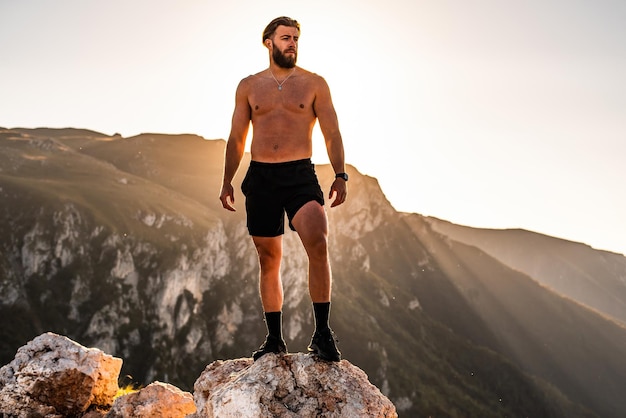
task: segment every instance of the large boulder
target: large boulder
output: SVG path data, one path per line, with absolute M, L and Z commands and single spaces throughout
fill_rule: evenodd
M 363 371 L 346 360 L 336 363 L 329 363 L 307 354 L 298 353 L 285 355 L 267 354 L 255 362 L 250 359 L 240 359 L 214 362 L 207 366 L 194 385 L 194 398 L 197 409 L 192 418 L 244 418 L 359 417 L 398 417 L 394 405 L 375 386 L 370 383 L 367 376 Z
M 46 333 L 37 337 L 18 350 L 13 361 L 0 369 L 0 415 L 15 417 L 55 417 L 80 415 L 91 406 L 108 407 L 113 404 L 113 399 L 118 389 L 118 379 L 123 360 L 111 356 L 96 348 L 87 348 L 65 337 L 52 333 Z

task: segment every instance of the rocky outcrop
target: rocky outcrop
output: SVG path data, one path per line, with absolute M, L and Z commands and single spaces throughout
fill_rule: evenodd
M 84 347 L 65 337 L 46 332 L 19 349 L 13 361 L 0 369 L 0 414 L 16 417 L 47 417 L 76 416 L 84 412 L 91 406 L 110 406 L 118 389 L 118 378 L 123 360 L 108 355 L 97 349 Z
M 106 418 L 149 417 L 185 418 L 188 414 L 194 413 L 196 409 L 192 395 L 188 392 L 184 392 L 172 385 L 159 382 L 154 382 L 139 391 L 117 398 L 112 408 L 106 416 Z
M 346 360 L 336 363 L 327 363 L 307 354 L 267 355 L 256 362 L 249 358 L 212 362 L 196 381 L 194 395 L 167 383 L 155 382 L 140 390 L 116 397 L 119 391 L 118 380 L 122 360 L 108 355 L 96 348 L 87 348 L 66 337 L 46 332 L 19 349 L 14 360 L 0 369 L 0 417 L 23 418 L 61 418 L 65 417 L 100 418 L 201 418 L 326 417 L 398 417 L 394 405 L 370 382 L 363 371 Z
M 336 363 L 324 362 L 310 355 L 300 353 L 279 356 L 275 355 L 267 355 L 255 362 L 250 359 L 242 359 L 214 362 L 205 369 L 194 385 L 194 397 L 198 411 L 192 418 L 246 418 L 273 417 L 284 418 L 311 417 L 398 417 L 394 405 L 373 385 L 369 382 L 366 374 L 346 360 Z

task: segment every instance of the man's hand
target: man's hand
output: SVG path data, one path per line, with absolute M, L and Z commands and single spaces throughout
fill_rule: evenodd
M 345 202 L 347 195 L 347 185 L 345 180 L 338 178 L 337 177 L 331 186 L 329 195 L 329 199 L 332 199 L 334 193 L 335 199 L 331 204 L 331 208 L 339 205 Z
M 234 194 L 234 190 L 231 184 L 223 184 L 219 199 L 222 203 L 222 207 L 230 211 L 236 211 L 236 209 L 232 206 L 235 201 Z

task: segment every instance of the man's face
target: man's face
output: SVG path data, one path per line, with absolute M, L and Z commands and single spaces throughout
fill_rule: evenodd
M 272 43 L 272 56 L 275 63 L 282 68 L 291 68 L 295 67 L 297 59 L 297 50 L 299 35 L 298 29 L 293 27 L 281 26 L 277 28 L 271 41 Z

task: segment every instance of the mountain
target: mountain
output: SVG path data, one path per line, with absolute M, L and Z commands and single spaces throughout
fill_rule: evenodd
M 544 285 L 563 295 L 580 302 L 626 325 L 626 263 L 623 255 L 605 251 L 594 251 L 588 245 L 555 238 L 524 230 L 495 230 L 470 228 L 433 218 L 427 219 L 435 230 L 457 241 L 479 248 L 514 269 L 521 271 L 537 280 Z
M 258 270 L 255 251 L 247 234 L 242 193 L 236 194 L 237 213 L 223 211 L 218 199 L 225 142 L 188 135 L 144 134 L 129 138 L 76 129 L 0 129 L 0 365 L 11 361 L 18 347 L 43 332 L 52 331 L 126 359 L 122 370 L 135 382 L 167 381 L 188 391 L 206 364 L 215 360 L 248 357 L 265 335 L 257 286 Z M 626 257 L 525 231 L 496 231 L 485 240 L 484 231 L 414 214 L 399 213 L 389 204 L 376 180 L 348 166 L 350 198 L 344 205 L 328 210 L 334 286 L 331 324 L 337 333 L 344 357 L 367 373 L 371 381 L 394 402 L 400 416 L 498 417 L 509 416 L 574 417 L 617 417 L 626 414 L 626 403 L 619 390 L 626 382 L 626 332 L 620 315 Z M 290 352 L 305 351 L 314 325 L 306 280 L 306 255 L 296 235 L 289 231 L 285 236 L 282 276 L 285 290 L 284 329 Z M 315 167 L 325 191 L 334 176 L 329 166 Z M 235 181 L 237 191 L 250 159 L 246 155 Z M 564 259 L 563 247 L 577 248 Z

